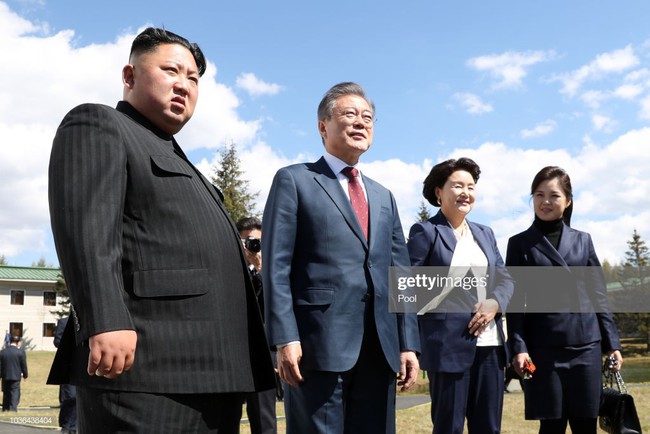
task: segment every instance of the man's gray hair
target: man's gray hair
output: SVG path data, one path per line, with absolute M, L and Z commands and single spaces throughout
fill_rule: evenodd
M 367 97 L 363 87 L 353 82 L 344 82 L 335 85 L 328 90 L 323 97 L 318 107 L 318 120 L 321 121 L 326 120 L 331 118 L 337 99 L 343 96 L 350 95 L 355 95 L 365 99 L 368 104 L 371 108 L 373 115 L 375 114 L 375 106 L 371 99 Z

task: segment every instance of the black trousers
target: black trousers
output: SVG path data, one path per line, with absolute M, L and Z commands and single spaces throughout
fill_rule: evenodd
M 60 409 L 59 414 L 59 425 L 62 429 L 73 430 L 77 430 L 76 390 L 76 386 L 69 384 L 60 385 L 59 394 Z
M 21 380 L 6 380 L 2 379 L 2 390 L 3 394 L 2 409 L 4 411 L 17 411 L 18 406 L 20 399 L 20 386 Z
M 238 434 L 240 426 L 239 416 L 243 402 L 243 393 L 213 394 L 158 394 L 101 390 L 78 386 L 77 391 L 78 430 L 79 434 L 120 434 L 125 433 L 178 434 Z
M 246 410 L 251 431 L 252 434 L 277 434 L 276 401 L 276 390 L 273 389 L 265 391 L 245 394 Z

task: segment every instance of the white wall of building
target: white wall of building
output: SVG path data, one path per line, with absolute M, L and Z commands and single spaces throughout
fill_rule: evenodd
M 59 309 L 59 297 L 56 306 L 44 306 L 44 292 L 54 292 L 54 282 L 0 281 L 0 329 L 3 339 L 11 323 L 23 323 L 23 342 L 28 345 L 24 349 L 54 351 L 53 337 L 43 337 L 45 323 L 56 324 L 57 316 L 53 313 Z M 24 291 L 24 305 L 11 304 L 11 294 L 12 290 Z

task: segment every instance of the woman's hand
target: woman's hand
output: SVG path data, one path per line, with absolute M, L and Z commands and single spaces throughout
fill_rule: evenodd
M 530 358 L 529 353 L 519 353 L 514 356 L 512 360 L 512 365 L 516 373 L 522 378 L 524 378 L 525 374 L 524 368 L 525 364 Z
M 621 354 L 619 350 L 612 350 L 610 353 L 609 357 L 613 357 L 616 363 L 608 367 L 611 370 L 616 371 L 620 371 L 621 367 L 623 363 L 623 359 Z
M 471 334 L 478 336 L 486 330 L 490 323 L 494 318 L 499 309 L 499 306 L 497 301 L 493 299 L 487 299 L 481 302 L 480 302 L 475 305 L 472 318 L 468 326 L 470 335 Z

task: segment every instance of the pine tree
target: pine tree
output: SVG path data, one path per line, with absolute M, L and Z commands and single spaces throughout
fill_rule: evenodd
M 425 201 L 421 200 L 417 216 L 416 215 L 417 222 L 424 222 L 428 220 L 432 217 L 429 211 L 429 209 Z
M 4 255 L 0 255 L 0 265 L 8 265 L 8 261 L 7 263 L 6 258 Z
M 220 160 L 213 168 L 215 174 L 212 178 L 212 183 L 219 188 L 224 197 L 224 205 L 232 220 L 236 222 L 241 218 L 254 216 L 259 218 L 259 213 L 254 213 L 255 201 L 260 192 L 253 193 L 249 192 L 249 181 L 242 178 L 243 171 L 240 168 L 240 159 L 238 158 L 235 143 L 231 143 L 227 145 L 220 151 Z
M 642 303 L 643 297 L 648 295 L 650 281 L 649 278 L 650 252 L 640 234 L 634 229 L 631 240 L 627 242 L 629 249 L 625 253 L 625 260 L 621 267 L 619 275 L 619 280 L 624 290 L 629 291 L 635 296 L 636 303 Z M 616 314 L 617 322 L 624 324 L 633 331 L 639 334 L 645 339 L 646 345 L 646 352 L 650 354 L 650 313 L 620 313 Z
M 50 264 L 46 263 L 46 261 L 44 257 L 41 257 L 38 262 L 32 262 L 31 267 L 44 268 L 53 268 L 53 264 L 49 263 Z
M 54 314 L 59 318 L 61 318 L 70 315 L 70 310 L 71 302 L 64 277 L 61 271 L 59 271 L 58 278 L 54 288 L 57 295 L 57 299 L 61 299 L 58 305 L 60 306 L 59 310 L 55 311 Z
M 623 273 L 630 283 L 634 285 L 643 285 L 648 277 L 648 267 L 650 264 L 650 253 L 648 247 L 635 228 L 633 231 L 632 239 L 627 242 L 629 248 L 627 252 L 625 252 L 625 260 L 623 268 Z

